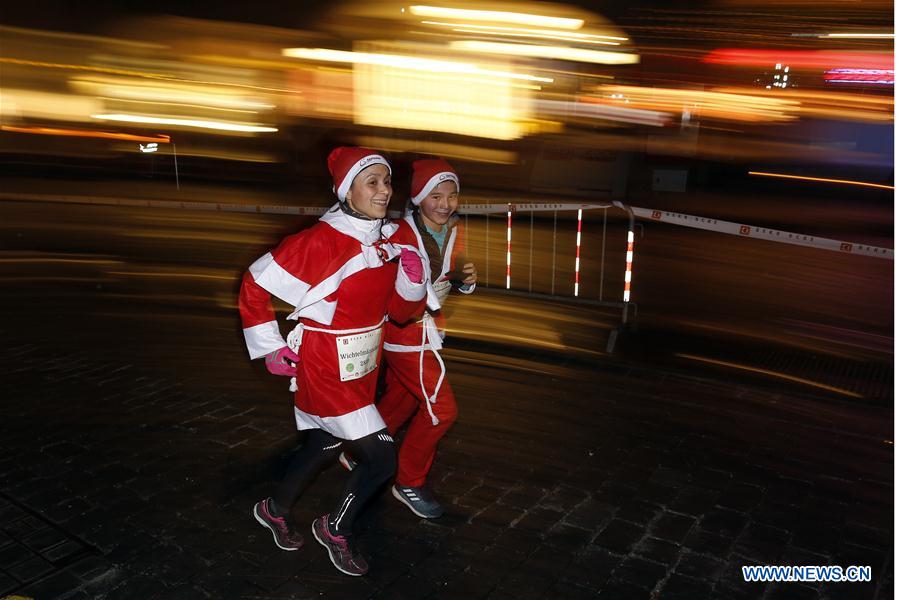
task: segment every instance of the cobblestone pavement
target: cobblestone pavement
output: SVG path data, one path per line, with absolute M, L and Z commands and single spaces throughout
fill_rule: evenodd
M 475 360 L 471 351 L 448 349 L 450 376 L 460 404 L 460 419 L 443 443 L 430 479 L 448 514 L 435 521 L 418 520 L 387 493 L 380 494 L 359 523 L 360 542 L 373 567 L 368 577 L 341 576 L 314 542 L 297 552 L 281 552 L 248 513 L 253 503 L 269 493 L 297 440 L 283 383 L 256 371 L 245 386 L 209 386 L 174 369 L 162 373 L 112 348 L 59 353 L 59 346 L 18 332 L 5 334 L 0 363 L 4 399 L 0 411 L 0 593 L 38 598 L 217 598 L 601 598 L 720 599 L 764 598 L 881 599 L 892 598 L 892 415 L 890 408 L 607 363 L 601 367 L 519 359 Z M 870 565 L 872 583 L 743 583 L 740 565 Z M 346 474 L 338 467 L 327 470 L 295 507 L 293 517 L 302 530 L 332 504 Z M 228 359 L 220 369 L 239 368 Z

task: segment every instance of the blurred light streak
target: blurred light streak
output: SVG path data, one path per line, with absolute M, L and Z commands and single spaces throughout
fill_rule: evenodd
M 358 136 L 354 139 L 360 146 L 378 148 L 388 152 L 413 152 L 421 154 L 430 154 L 480 163 L 510 165 L 518 163 L 518 155 L 516 151 L 488 148 L 475 145 L 469 145 L 419 140 L 406 140 L 402 139 L 376 136 Z
M 596 88 L 593 95 L 584 95 L 578 98 L 580 103 L 592 103 L 610 107 L 617 107 L 655 111 L 656 116 L 647 115 L 643 117 L 658 120 L 660 114 L 680 118 L 686 109 L 695 118 L 707 118 L 749 122 L 760 121 L 791 121 L 803 117 L 817 117 L 848 121 L 888 122 L 893 120 L 893 99 L 885 96 L 840 93 L 831 91 L 785 90 L 774 96 L 757 88 L 714 88 L 710 90 L 698 90 L 628 86 L 601 85 Z M 621 120 L 628 120 L 627 112 Z M 608 115 L 615 121 L 616 115 Z
M 597 88 L 602 97 L 591 97 L 590 101 L 616 106 L 621 106 L 627 103 L 630 108 L 660 111 L 680 116 L 686 107 L 695 117 L 721 118 L 739 121 L 787 121 L 797 118 L 791 114 L 791 109 L 799 106 L 799 102 L 782 97 L 733 92 L 630 86 L 603 85 Z
M 893 186 L 858 181 L 823 178 L 785 174 L 749 171 L 748 175 L 760 176 L 800 180 L 816 182 L 835 183 L 892 190 L 896 188 Z
M 126 105 L 130 106 L 137 105 L 152 105 L 157 107 L 177 110 L 182 109 L 193 109 L 198 112 L 207 111 L 215 111 L 233 113 L 243 113 L 246 115 L 254 115 L 258 113 L 258 110 L 231 108 L 227 108 L 205 105 L 201 103 L 196 103 L 192 104 L 175 102 L 165 102 L 157 100 L 149 100 L 129 99 L 100 96 L 100 99 L 106 101 L 119 101 L 121 105 Z M 238 117 L 243 115 L 234 115 Z
M 282 51 L 283 55 L 296 58 L 329 62 L 343 62 L 355 64 L 362 64 L 439 73 L 453 73 L 489 76 L 546 83 L 552 83 L 554 79 L 522 74 L 484 69 L 469 63 L 415 57 L 402 55 L 344 51 L 321 48 L 287 48 Z
M 628 123 L 648 125 L 659 127 L 666 125 L 670 120 L 670 115 L 666 112 L 601 104 L 591 97 L 587 96 L 574 101 L 541 99 L 535 101 L 539 114 L 591 119 L 597 119 Z
M 0 64 L 4 63 L 58 69 L 84 71 L 141 78 L 192 84 L 215 85 L 245 89 L 282 93 L 292 91 L 288 89 L 220 81 L 213 81 L 184 78 L 166 74 L 152 73 L 144 71 L 70 64 L 26 60 L 0 57 Z
M 893 70 L 851 69 L 832 69 L 824 73 L 824 79 L 826 83 L 847 83 L 873 85 L 894 85 L 894 74 Z
M 416 16 L 438 18 L 457 19 L 467 21 L 498 22 L 540 27 L 550 27 L 559 29 L 576 30 L 581 28 L 585 24 L 582 19 L 555 17 L 516 12 L 464 9 L 419 5 L 409 6 L 410 13 Z
M 582 43 L 613 45 L 620 45 L 620 43 L 629 39 L 624 37 L 561 31 L 545 29 L 533 29 L 506 27 L 491 25 L 481 25 L 432 21 L 422 21 L 423 24 L 450 27 L 453 31 L 471 33 L 481 33 L 487 35 L 494 35 L 543 39 L 551 39 L 559 41 L 570 41 Z
M 598 64 L 623 65 L 628 64 L 637 64 L 640 60 L 639 56 L 631 53 L 604 51 L 572 47 L 492 42 L 476 40 L 462 40 L 449 43 L 452 49 L 482 53 L 565 60 Z
M 894 38 L 894 33 L 827 33 L 829 34 L 820 35 L 821 38 L 848 38 L 865 39 L 869 38 L 890 39 Z
M 446 87 L 432 84 L 429 76 L 421 77 L 409 72 L 405 74 L 395 70 L 374 67 L 357 72 L 354 98 L 354 122 L 358 124 L 426 131 L 437 131 L 477 137 L 509 140 L 520 138 L 527 132 L 526 121 L 530 115 L 527 103 L 520 101 L 512 89 L 493 86 L 480 86 L 472 84 L 455 88 L 453 95 L 448 97 Z
M 153 137 L 149 136 L 142 136 L 130 134 L 106 132 L 102 131 L 84 130 L 63 129 L 44 127 L 22 127 L 3 125 L 0 130 L 19 133 L 46 135 L 82 137 L 122 140 L 129 141 L 163 143 L 170 143 L 170 136 L 165 135 L 161 135 Z
M 740 370 L 766 375 L 827 390 L 851 397 L 858 398 L 863 398 L 863 395 L 844 389 L 787 374 L 765 369 L 715 359 L 680 353 L 676 353 L 674 356 L 716 365 L 733 368 Z
M 545 35 L 532 34 L 510 33 L 487 30 L 481 30 L 470 28 L 458 27 L 451 30 L 458 33 L 469 33 L 489 35 L 515 37 L 522 37 L 532 39 L 548 39 L 556 41 L 567 41 L 581 43 L 615 46 L 621 46 L 619 42 L 596 40 L 584 40 L 570 37 L 551 34 Z
M 174 126 L 224 131 L 251 133 L 259 133 L 278 132 L 277 128 L 265 126 L 252 125 L 215 121 L 162 117 L 155 117 L 139 115 L 117 114 L 93 114 L 91 118 L 111 121 Z
M 29 118 L 48 119 L 56 121 L 64 121 L 83 122 L 88 120 L 89 115 L 102 109 L 102 103 L 96 98 L 60 93 L 8 88 L 0 88 L 0 119 L 7 122 L 12 118 Z
M 274 152 L 242 150 L 237 148 L 211 147 L 192 146 L 185 149 L 179 146 L 177 154 L 179 158 L 186 157 L 194 157 L 215 158 L 221 160 L 257 163 L 276 163 L 281 160 Z M 120 151 L 128 151 L 128 148 L 119 148 Z
M 113 78 L 79 78 L 71 79 L 70 85 L 77 90 L 94 94 L 98 96 L 125 100 L 164 103 L 207 108 L 253 112 L 275 108 L 274 104 L 235 96 L 230 89 L 205 88 L 197 85 L 192 86 L 181 84 L 162 86 L 158 83 L 131 79 Z
M 796 116 L 807 116 L 828 118 L 847 121 L 856 120 L 863 121 L 884 122 L 893 120 L 894 98 L 880 95 L 843 93 L 844 92 L 791 89 L 779 93 L 777 97 L 794 102 L 787 111 Z M 712 91 L 723 93 L 747 94 L 747 88 L 717 88 Z
M 444 47 L 403 42 L 359 42 L 353 53 L 343 52 L 343 56 L 381 57 L 377 60 L 354 63 L 353 78 L 353 119 L 355 124 L 426 131 L 438 131 L 476 137 L 508 140 L 517 139 L 544 125 L 533 119 L 532 90 L 522 88 L 516 80 L 496 77 L 497 73 L 507 74 L 507 63 L 495 61 L 481 66 L 452 61 L 414 58 L 432 50 L 446 51 Z
M 893 69 L 893 54 L 884 52 L 839 51 L 787 50 L 734 49 L 718 49 L 704 56 L 703 62 L 715 64 L 762 67 L 766 67 L 780 63 L 786 63 L 795 68 L 829 69 L 834 68 L 887 69 Z

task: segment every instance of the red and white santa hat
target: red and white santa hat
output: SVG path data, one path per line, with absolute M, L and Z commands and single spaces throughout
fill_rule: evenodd
M 448 180 L 455 182 L 457 187 L 457 192 L 460 192 L 460 182 L 457 174 L 451 165 L 442 158 L 416 160 L 412 165 L 411 202 L 418 206 L 425 197 L 439 184 Z
M 364 169 L 376 164 L 384 164 L 390 174 L 391 168 L 386 158 L 374 150 L 360 147 L 337 147 L 329 155 L 327 161 L 328 168 L 333 178 L 334 185 L 333 189 L 339 200 L 344 200 L 355 177 Z

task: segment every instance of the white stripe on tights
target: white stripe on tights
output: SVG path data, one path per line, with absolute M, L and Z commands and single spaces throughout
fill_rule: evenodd
M 345 500 L 343 505 L 339 511 L 338 515 L 334 523 L 334 528 L 339 530 L 340 522 L 345 515 L 350 505 L 355 497 L 354 494 L 350 493 Z

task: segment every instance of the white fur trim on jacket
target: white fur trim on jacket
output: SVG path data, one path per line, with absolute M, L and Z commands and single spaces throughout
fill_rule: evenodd
M 285 346 L 286 342 L 281 335 L 277 322 L 273 320 L 265 323 L 243 329 L 246 345 L 251 359 L 255 359 L 266 355 Z
M 296 425 L 298 430 L 315 429 L 321 429 L 340 439 L 355 440 L 385 428 L 387 428 L 380 414 L 373 403 L 348 413 L 337 416 L 322 417 L 308 413 L 294 407 Z
M 418 283 L 412 282 L 408 277 L 402 267 L 398 266 L 395 284 L 395 288 L 397 292 L 404 300 L 411 301 L 418 301 L 425 298 L 427 289 L 427 267 L 425 262 L 417 252 L 417 256 L 422 260 L 423 266 L 423 281 Z
M 457 192 L 460 192 L 460 182 L 458 177 L 455 173 L 444 171 L 445 172 L 440 172 L 431 177 L 418 194 L 409 200 L 414 204 L 419 205 L 424 198 L 438 185 L 443 182 L 448 180 L 456 182 Z
M 337 197 L 341 200 L 345 199 L 355 177 L 364 169 L 376 164 L 382 164 L 386 166 L 390 174 L 391 172 L 391 167 L 385 158 L 377 154 L 373 154 L 364 157 L 355 163 L 350 169 L 344 177 L 340 185 L 335 191 Z
M 269 293 L 294 306 L 298 304 L 310 288 L 309 284 L 297 278 L 276 262 L 272 253 L 268 252 L 250 265 L 249 270 L 255 282 Z

